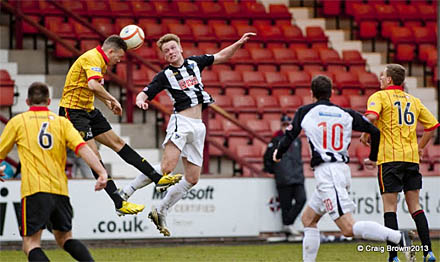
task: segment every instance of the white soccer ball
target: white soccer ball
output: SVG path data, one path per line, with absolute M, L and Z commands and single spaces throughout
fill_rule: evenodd
M 143 45 L 145 36 L 143 30 L 139 26 L 135 25 L 127 25 L 122 29 L 120 33 L 120 37 L 126 42 L 128 50 L 133 50 L 137 49 Z

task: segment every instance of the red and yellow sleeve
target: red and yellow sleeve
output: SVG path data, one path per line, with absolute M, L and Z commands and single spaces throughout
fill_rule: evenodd
M 13 120 L 15 119 L 11 119 L 6 125 L 0 137 L 0 159 L 5 159 L 8 154 L 12 149 L 16 141 L 17 132 L 15 127 L 16 123 L 17 122 Z
M 86 143 L 81 136 L 77 130 L 75 129 L 70 121 L 64 118 L 62 118 L 65 137 L 65 138 L 67 142 L 67 146 L 77 154 L 79 149 L 83 146 L 87 144 Z
M 89 81 L 93 79 L 99 80 L 103 78 L 103 72 L 102 66 L 99 60 L 100 59 L 84 59 L 83 63 L 83 67 L 86 73 L 87 79 L 87 81 Z
M 424 131 L 431 131 L 439 127 L 440 125 L 438 121 L 432 113 L 421 103 L 419 99 L 417 99 L 418 106 L 420 109 L 418 120 L 424 127 L 425 128 Z
M 379 92 L 377 92 L 375 93 L 369 97 L 367 104 L 367 112 L 366 110 L 365 114 L 373 114 L 377 116 L 377 119 L 379 119 L 381 111 L 382 111 L 382 100 L 380 95 Z

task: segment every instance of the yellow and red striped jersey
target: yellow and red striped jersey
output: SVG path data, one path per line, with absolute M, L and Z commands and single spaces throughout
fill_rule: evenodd
M 30 110 L 14 117 L 9 121 L 0 137 L 0 159 L 4 159 L 16 143 L 18 150 L 19 157 L 21 164 L 21 198 L 40 192 L 43 192 L 68 196 L 67 178 L 65 173 L 66 153 L 66 146 L 77 152 L 80 147 L 86 144 L 68 119 L 59 116 L 49 111 L 47 107 L 40 107 L 32 106 Z
M 432 130 L 440 126 L 437 120 L 433 115 L 422 103 L 419 99 L 403 91 L 402 86 L 389 86 L 384 90 L 378 91 L 369 97 L 366 114 L 374 114 L 378 117 L 377 126 L 381 132 L 379 151 L 377 164 L 379 165 L 383 163 L 401 161 L 406 162 L 419 163 L 418 147 L 416 129 L 418 121 L 424 126 L 425 131 Z
M 108 58 L 100 46 L 97 47 L 86 52 L 77 59 L 71 67 L 66 77 L 65 85 L 63 91 L 60 106 L 63 107 L 73 109 L 79 109 L 89 111 L 94 109 L 94 92 L 88 88 L 88 80 L 95 79 L 99 81 L 103 80 L 103 76 L 107 69 Z

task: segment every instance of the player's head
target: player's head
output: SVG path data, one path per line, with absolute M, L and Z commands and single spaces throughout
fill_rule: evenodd
M 321 100 L 327 100 L 331 97 L 332 91 L 332 83 L 331 79 L 326 76 L 322 75 L 318 75 L 312 78 L 311 87 L 313 97 L 317 99 L 318 101 Z
M 402 65 L 396 64 L 388 64 L 380 76 L 380 88 L 382 89 L 386 88 L 391 85 L 402 86 L 404 83 L 405 78 L 406 70 Z
M 122 58 L 127 50 L 127 45 L 126 43 L 120 36 L 116 35 L 110 35 L 104 42 L 102 46 L 102 48 L 109 60 L 108 64 L 110 65 L 114 65 L 118 63 Z
M 291 123 L 292 121 L 292 118 L 286 115 L 282 115 L 281 120 L 280 118 L 281 124 L 281 129 L 284 133 L 286 129 Z
M 165 60 L 172 65 L 176 65 L 179 66 L 183 61 L 183 52 L 182 48 L 180 44 L 180 39 L 177 35 L 173 34 L 165 34 L 157 41 L 157 45 L 161 51 L 163 55 Z
M 28 95 L 26 101 L 26 102 L 29 106 L 38 105 L 42 106 L 46 106 L 50 104 L 49 91 L 48 87 L 45 83 L 37 82 L 33 82 L 28 89 Z

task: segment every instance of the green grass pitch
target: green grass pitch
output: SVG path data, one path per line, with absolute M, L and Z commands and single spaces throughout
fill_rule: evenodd
M 239 245 L 207 245 L 161 246 L 138 248 L 97 248 L 91 249 L 92 255 L 96 261 L 151 261 L 172 262 L 185 261 L 191 262 L 206 261 L 230 262 L 247 261 L 251 262 L 301 261 L 302 257 L 302 247 L 300 243 L 285 243 L 281 244 Z M 373 252 L 357 252 L 357 245 L 365 246 L 369 244 L 379 247 L 384 245 L 380 243 L 370 242 L 346 242 L 344 243 L 330 243 L 322 244 L 319 251 L 317 261 L 387 261 L 387 253 Z M 0 253 L 0 261 L 26 261 L 24 254 L 20 251 L 12 251 L 2 250 Z M 59 249 L 52 249 L 45 252 L 52 261 L 74 261 L 67 253 Z M 432 242 L 434 251 L 439 257 L 440 243 L 439 239 Z M 423 256 L 422 252 L 417 252 L 417 261 L 423 261 Z M 405 261 L 403 254 L 399 254 L 401 261 Z

